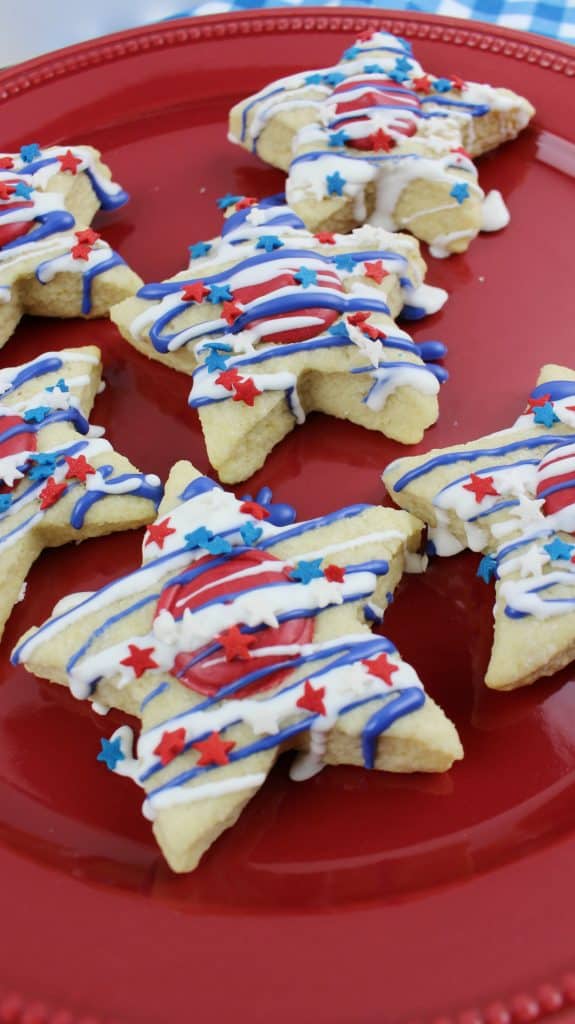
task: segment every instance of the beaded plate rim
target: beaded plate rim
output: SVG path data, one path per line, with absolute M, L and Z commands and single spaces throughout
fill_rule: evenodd
M 248 35 L 290 34 L 298 31 L 358 33 L 373 26 L 410 39 L 436 41 L 495 53 L 507 58 L 533 64 L 548 71 L 575 78 L 575 48 L 565 43 L 533 34 L 475 21 L 469 29 L 464 19 L 412 12 L 346 8 L 345 12 L 333 13 L 321 8 L 306 8 L 304 12 L 287 12 L 283 9 L 271 10 L 262 15 L 260 11 L 238 12 L 193 18 L 174 19 L 162 25 L 155 24 L 127 30 L 88 41 L 35 58 L 0 72 L 0 105 L 54 80 L 82 70 L 112 63 L 150 51 Z M 575 964 L 572 972 L 564 972 L 559 979 L 538 984 L 535 988 L 504 996 L 484 1007 L 472 1006 L 427 1020 L 425 1024 L 529 1024 L 542 1021 L 575 1022 Z M 90 1013 L 78 1015 L 62 1007 L 54 1009 L 46 1003 L 13 991 L 3 984 L 0 990 L 0 1024 L 119 1024 Z M 405 1024 L 424 1024 L 420 1018 Z

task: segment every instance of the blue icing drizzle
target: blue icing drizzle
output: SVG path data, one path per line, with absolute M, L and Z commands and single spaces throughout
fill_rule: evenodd
M 531 393 L 530 398 L 537 399 L 549 393 L 551 397 L 551 401 L 558 401 L 575 396 L 575 380 L 559 380 L 544 383 L 537 386 Z
M 392 699 L 388 699 L 384 706 L 372 715 L 364 727 L 362 734 L 362 750 L 365 767 L 372 770 L 375 765 L 375 758 L 378 738 L 398 719 L 419 709 L 425 702 L 426 697 L 424 691 L 417 687 L 410 687 L 402 691 Z M 359 702 L 351 707 L 359 706 Z
M 33 229 L 26 234 L 16 238 L 2 246 L 2 251 L 12 250 L 25 244 L 37 242 L 50 235 L 69 230 L 75 226 L 75 220 L 71 213 L 64 211 L 51 211 L 47 213 L 37 215 L 34 219 L 39 226 Z M 0 217 L 11 212 L 8 208 L 3 212 L 0 208 Z
M 61 369 L 63 365 L 62 360 L 58 357 L 53 356 L 45 358 L 41 358 L 19 369 L 13 378 L 9 387 L 2 393 L 5 395 L 16 390 L 31 380 L 57 371 Z
M 449 465 L 459 462 L 474 462 L 484 457 L 499 456 L 522 450 L 555 445 L 560 445 L 572 443 L 572 438 L 561 435 L 543 435 L 525 438 L 505 445 L 482 449 L 463 449 L 453 452 L 448 452 L 432 458 L 427 462 L 408 471 L 392 485 L 392 490 L 398 492 L 414 481 L 442 466 Z
M 91 292 L 93 280 L 95 277 L 125 262 L 117 253 L 111 252 L 109 258 L 92 266 L 88 266 L 82 273 L 82 294 L 81 313 L 86 316 L 91 312 L 92 306 L 92 296 Z M 48 259 L 37 266 L 35 273 L 37 280 L 42 284 L 42 272 L 44 268 L 50 265 L 53 259 Z
M 142 710 L 151 702 L 158 696 L 162 694 L 169 686 L 169 682 L 162 682 L 146 695 L 140 703 L 140 710 Z
M 216 482 L 205 476 L 201 476 L 196 478 L 188 484 L 180 496 L 182 501 L 187 501 L 196 497 L 203 493 L 216 489 L 221 491 L 221 487 Z
M 91 167 L 87 166 L 81 173 L 86 174 L 89 179 L 94 192 L 103 210 L 113 210 L 125 204 L 129 199 L 129 194 L 122 189 L 112 191 L 109 186 L 112 182 L 107 182 L 103 184 L 99 182 Z M 40 157 L 39 159 L 28 164 L 22 169 L 21 173 L 29 175 L 33 175 L 38 171 L 45 167 L 57 162 L 57 156 L 52 156 L 48 157 Z M 73 217 L 71 222 L 74 223 Z
M 129 491 L 121 491 L 116 496 L 123 497 L 128 495 L 152 501 L 157 509 L 164 490 L 159 484 L 153 484 L 146 480 L 145 476 L 141 474 L 123 474 L 112 478 L 113 466 L 109 465 L 104 465 L 97 468 L 100 475 L 111 485 L 133 481 L 133 485 Z M 99 490 L 92 486 L 84 492 L 76 502 L 72 511 L 70 521 L 73 528 L 78 529 L 82 528 L 87 514 L 91 507 L 103 498 L 114 496 L 113 492 L 105 489 Z

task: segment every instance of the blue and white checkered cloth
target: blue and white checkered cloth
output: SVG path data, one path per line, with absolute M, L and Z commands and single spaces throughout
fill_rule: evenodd
M 381 8 L 412 11 L 478 20 L 519 30 L 533 32 L 575 45 L 575 0 L 362 0 L 327 0 L 328 7 L 363 6 L 370 9 Z M 323 0 L 206 0 L 194 7 L 179 11 L 179 15 L 203 15 L 254 9 L 318 6 Z

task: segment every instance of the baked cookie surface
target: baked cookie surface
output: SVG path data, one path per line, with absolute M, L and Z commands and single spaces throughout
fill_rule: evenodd
M 130 198 L 111 178 L 111 171 L 102 161 L 98 151 L 88 146 L 40 148 L 37 144 L 29 144 L 16 153 L 0 153 L 0 346 L 8 340 L 23 314 L 59 317 L 98 317 L 107 313 L 111 305 L 134 293 L 142 282 L 115 251 L 89 225 L 99 208 L 110 210 L 122 205 Z
M 224 482 L 244 480 L 263 464 L 272 448 L 314 409 L 345 419 L 405 443 L 416 443 L 437 417 L 439 384 L 448 374 L 434 362 L 446 353 L 441 342 L 417 344 L 394 322 L 399 313 L 417 319 L 442 307 L 447 294 L 424 283 L 425 266 L 415 239 L 369 226 L 346 235 L 324 232 L 312 235 L 279 195 L 258 202 L 247 197 L 225 196 L 220 202 L 228 214 L 220 238 L 190 247 L 190 267 L 168 281 L 146 285 L 133 297 L 113 308 L 110 315 L 126 339 L 143 353 L 194 376 L 189 405 L 198 409 L 211 464 Z
M 510 428 L 465 444 L 432 451 L 425 455 L 396 460 L 384 472 L 383 479 L 393 500 L 428 523 L 430 539 L 438 555 L 452 555 L 465 548 L 484 553 L 478 572 L 486 582 L 495 578 L 494 641 L 485 683 L 491 688 L 504 690 L 526 685 L 545 675 L 551 675 L 575 659 L 575 370 L 555 365 L 543 366 L 536 387 L 529 398 L 526 410 Z
M 140 473 L 102 437 L 101 428 L 91 428 L 87 419 L 101 380 L 101 356 L 98 347 L 88 347 L 48 352 L 25 364 L 0 370 L 0 577 L 0 634 L 21 591 L 31 566 L 44 548 L 143 525 L 153 520 L 162 492 L 158 477 Z
M 454 727 L 424 690 L 416 674 L 386 637 L 372 634 L 369 623 L 378 622 L 405 567 L 419 569 L 420 522 L 407 513 L 361 504 L 298 524 L 290 507 L 238 500 L 184 462 L 172 469 L 157 520 L 144 536 L 142 568 L 92 594 L 70 595 L 56 606 L 49 620 L 23 637 L 12 657 L 37 675 L 68 686 L 76 697 L 123 709 L 142 719 L 142 730 L 134 751 L 132 731 L 125 725 L 103 742 L 100 757 L 115 772 L 132 777 L 146 791 L 144 810 L 169 863 L 175 871 L 192 870 L 211 843 L 232 824 L 263 783 L 280 752 L 292 747 L 299 752 L 291 771 L 295 779 L 309 778 L 325 764 L 345 763 L 398 772 L 447 770 L 463 753 Z
M 427 74 L 413 56 L 409 42 L 387 33 L 369 31 L 348 48 L 338 64 L 280 79 L 235 106 L 230 113 L 230 139 L 288 173 L 286 192 L 289 203 L 310 229 L 346 231 L 365 222 L 393 230 L 407 230 L 429 243 L 435 257 L 464 251 L 480 230 L 497 230 L 507 224 L 509 215 L 498 191 L 486 198 L 478 183 L 474 158 L 517 136 L 535 113 L 529 102 L 509 90 L 450 77 L 444 78 Z

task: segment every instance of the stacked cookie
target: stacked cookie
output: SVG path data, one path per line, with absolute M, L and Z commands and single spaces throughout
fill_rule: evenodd
M 3 436 L 0 541 L 12 581 L 4 614 L 18 598 L 28 567 L 45 545 L 147 523 L 140 567 L 91 594 L 70 594 L 19 641 L 12 659 L 102 708 L 117 707 L 141 719 L 140 736 L 124 725 L 103 742 L 99 760 L 144 789 L 143 809 L 173 870 L 190 871 L 217 837 L 235 822 L 283 750 L 295 750 L 291 777 L 307 779 L 327 764 L 355 764 L 388 771 L 447 771 L 463 753 L 456 730 L 391 641 L 372 628 L 380 624 L 403 572 L 426 571 L 421 532 L 428 525 L 429 551 L 446 556 L 467 547 L 482 552 L 481 576 L 496 580 L 495 640 L 486 684 L 504 690 L 529 683 L 571 661 L 573 650 L 575 371 L 547 365 L 519 420 L 507 431 L 427 455 L 396 459 L 383 474 L 390 494 L 403 511 L 360 503 L 305 522 L 264 488 L 254 499 L 238 499 L 184 461 L 173 466 L 162 499 L 159 481 L 130 467 L 86 421 L 99 381 L 100 354 L 91 347 L 51 354 L 3 373 Z M 90 147 L 27 148 L 1 158 L 0 283 L 6 339 L 22 313 L 111 317 L 130 346 L 190 378 L 189 406 L 198 411 L 210 462 L 223 483 L 242 482 L 263 465 L 273 448 L 314 409 L 345 419 L 406 445 L 419 442 L 438 416 L 446 346 L 441 342 L 416 343 L 397 322 L 432 315 L 446 302 L 447 293 L 428 284 L 417 238 L 428 242 L 433 256 L 464 251 L 479 231 L 504 227 L 509 218 L 500 194 L 483 195 L 472 158 L 517 135 L 534 113 L 528 102 L 507 90 L 425 73 L 403 41 L 378 31 L 356 41 L 339 64 L 276 82 L 232 109 L 229 136 L 288 172 L 286 194 L 259 199 L 229 194 L 218 201 L 224 217 L 220 237 L 192 244 L 188 265 L 167 281 L 143 284 L 88 226 L 98 204 L 119 205 L 126 198 Z

